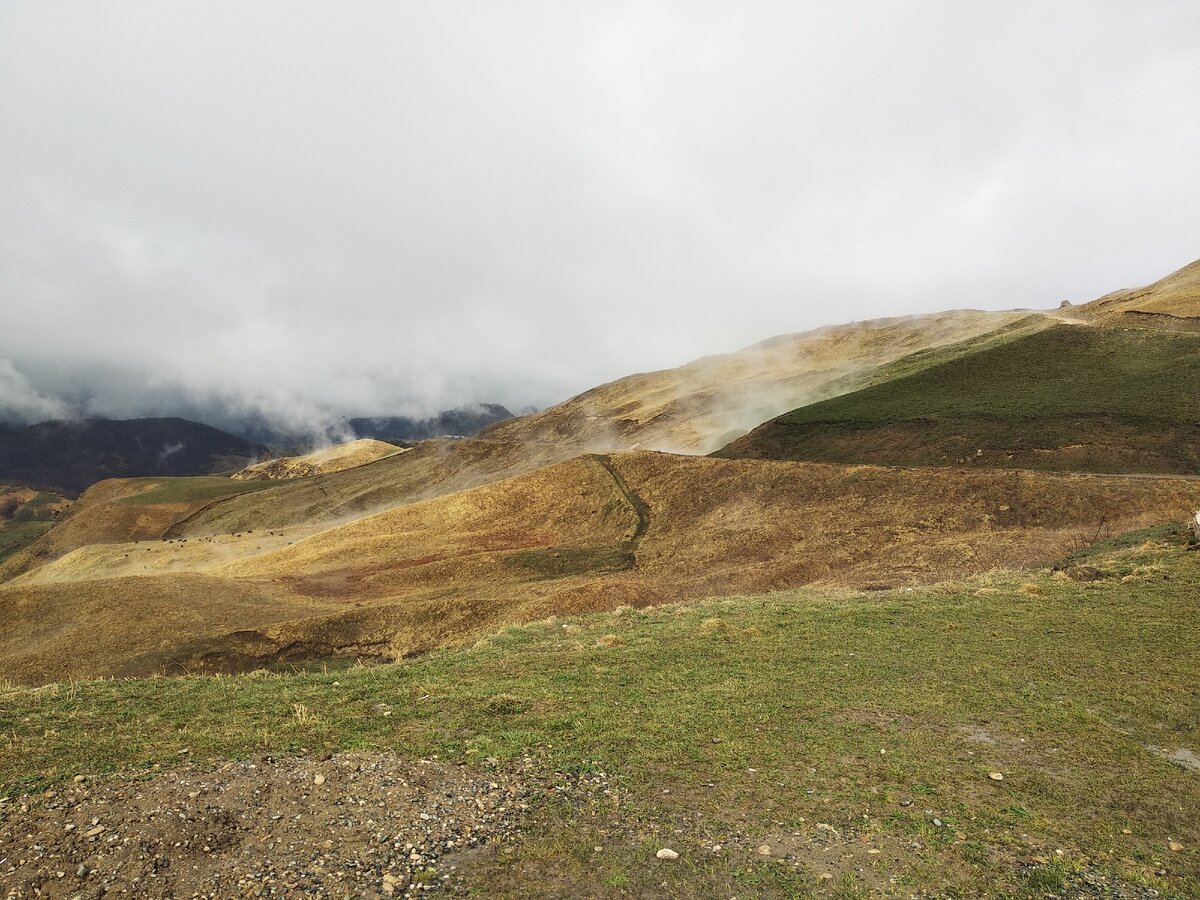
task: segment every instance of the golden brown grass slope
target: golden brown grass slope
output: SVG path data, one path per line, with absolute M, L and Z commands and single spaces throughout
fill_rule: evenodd
M 174 523 L 223 498 L 270 486 L 264 483 L 237 482 L 222 476 L 198 476 L 179 478 L 156 478 L 110 479 L 96 483 L 66 509 L 55 526 L 29 545 L 0 563 L 0 582 L 13 577 L 78 548 L 90 545 L 159 540 Z
M 738 434 L 800 403 L 853 390 L 905 356 L 970 341 L 1029 319 L 1028 313 L 955 311 L 930 315 L 859 323 L 777 338 L 735 353 L 702 359 L 676 369 L 631 376 L 600 387 L 544 411 L 490 427 L 475 439 L 426 441 L 411 452 L 347 471 L 300 480 L 263 496 L 235 497 L 207 508 L 171 529 L 172 538 L 291 527 L 318 521 L 339 521 L 397 505 L 468 489 L 569 459 L 580 453 L 635 449 L 698 453 L 717 448 L 730 434 Z
M 1172 330 L 1200 331 L 1200 259 L 1146 287 L 1114 292 L 1070 312 L 1085 320 L 1117 325 L 1164 328 Z
M 268 460 L 251 465 L 230 476 L 236 480 L 276 480 L 310 476 L 337 472 L 363 465 L 405 451 L 394 445 L 373 439 L 365 438 L 318 449 L 306 454 Z
M 701 455 L 712 452 L 753 427 L 788 410 L 861 387 L 880 368 L 911 354 L 973 339 L 1025 319 L 1029 313 L 959 310 L 935 314 L 860 322 L 777 337 L 733 353 L 706 357 L 673 369 L 629 376 L 593 389 L 545 411 L 488 427 L 484 435 L 493 440 L 565 442 L 582 450 L 602 451 L 641 449 Z
M 1148 479 L 1009 471 L 911 470 L 790 462 L 712 459 L 633 451 L 608 457 L 590 455 L 472 490 L 399 507 L 306 536 L 299 532 L 256 534 L 147 546 L 84 548 L 0 587 L 0 618 L 10 625 L 0 637 L 0 676 L 24 683 L 94 675 L 244 669 L 290 660 L 359 656 L 387 659 L 472 640 L 500 625 L 577 612 L 816 584 L 883 589 L 1049 562 L 1099 536 L 1181 518 L 1200 504 L 1200 481 L 1177 478 Z

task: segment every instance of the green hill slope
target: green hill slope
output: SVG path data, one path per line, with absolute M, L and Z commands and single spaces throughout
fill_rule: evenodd
M 1144 329 L 1117 329 L 1064 324 L 1002 343 L 840 397 L 797 409 L 765 424 L 714 454 L 731 458 L 763 458 L 899 465 L 973 465 L 1119 473 L 1200 474 L 1200 334 Z

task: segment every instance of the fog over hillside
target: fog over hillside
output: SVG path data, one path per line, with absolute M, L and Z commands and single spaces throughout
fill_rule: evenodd
M 1193 0 L 1017 2 L 688 3 L 314 4 L 297 2 L 105 3 L 16 2 L 0 8 L 0 420 L 29 421 L 76 415 L 178 415 L 224 425 L 238 420 L 317 432 L 342 416 L 429 416 L 471 401 L 543 407 L 597 384 L 825 324 L 951 308 L 1048 307 L 1147 282 L 1192 260 L 1200 227 L 1200 8 Z

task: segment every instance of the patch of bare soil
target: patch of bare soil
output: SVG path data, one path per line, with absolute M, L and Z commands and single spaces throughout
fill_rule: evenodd
M 7 898 L 190 897 L 417 897 L 432 891 L 459 893 L 461 870 L 516 833 L 535 789 L 524 768 L 516 773 L 488 772 L 426 760 L 412 762 L 382 753 L 347 753 L 324 759 L 262 759 L 213 767 L 193 765 L 147 778 L 130 775 L 79 781 L 59 790 L 11 799 L 0 807 L 0 895 Z

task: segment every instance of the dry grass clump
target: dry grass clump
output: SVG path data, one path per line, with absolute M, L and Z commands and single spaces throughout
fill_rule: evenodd
M 486 711 L 493 715 L 509 715 L 519 713 L 529 709 L 530 705 L 529 700 L 507 693 L 501 693 L 488 698 L 485 704 Z
M 719 617 L 710 617 L 701 622 L 700 627 L 703 632 L 711 633 L 726 630 L 728 625 Z
M 1019 587 L 1019 592 L 1025 595 L 1032 596 L 1038 596 L 1042 594 L 1042 589 L 1040 585 L 1032 582 L 1026 582 Z
M 601 636 L 597 641 L 597 646 L 606 649 L 610 649 L 624 645 L 625 641 L 617 635 L 611 633 Z

